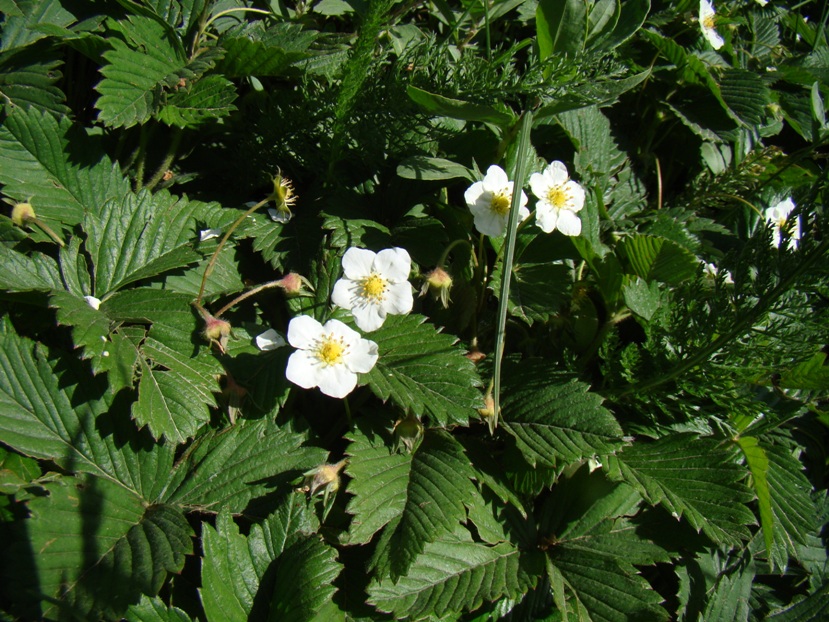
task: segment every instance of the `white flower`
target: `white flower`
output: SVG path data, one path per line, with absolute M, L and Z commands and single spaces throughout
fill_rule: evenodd
M 286 341 L 278 332 L 273 329 L 269 329 L 262 333 L 255 338 L 256 345 L 260 350 L 267 351 L 276 349 L 286 345 Z
M 101 300 L 93 296 L 89 295 L 84 297 L 85 301 L 94 309 L 98 310 L 101 304 Z
M 287 337 L 290 344 L 297 349 L 289 358 L 286 370 L 287 379 L 303 388 L 319 387 L 323 394 L 336 398 L 342 398 L 349 394 L 356 386 L 359 373 L 366 373 L 373 368 L 378 358 L 377 346 L 375 342 L 361 338 L 359 333 L 337 320 L 329 320 L 324 326 L 310 316 L 300 316 L 292 319 L 288 327 Z
M 208 229 L 200 231 L 200 241 L 203 242 L 214 238 L 218 238 L 222 233 L 222 229 L 213 228 L 212 229 Z
M 509 180 L 506 172 L 497 165 L 489 167 L 483 180 L 476 182 L 465 191 L 464 198 L 473 215 L 475 228 L 482 234 L 494 237 L 498 237 L 504 234 L 508 220 L 513 197 L 514 182 Z M 530 212 L 526 207 L 528 199 L 522 189 L 519 207 L 519 217 L 522 221 L 529 217 Z
M 700 0 L 699 15 L 699 22 L 704 36 L 715 50 L 719 50 L 724 45 L 724 41 L 715 28 L 715 11 L 711 2 L 707 0 Z
M 719 271 L 715 264 L 706 262 L 703 262 L 703 274 L 707 281 L 712 283 L 716 280 Z M 734 283 L 732 276 L 728 271 L 725 271 L 723 283 L 726 285 L 733 285 Z
M 344 277 L 335 284 L 332 294 L 332 302 L 336 305 L 351 311 L 357 325 L 363 331 L 369 332 L 380 328 L 384 322 L 387 314 L 406 314 L 411 311 L 413 304 L 412 288 L 407 279 L 411 268 L 411 260 L 407 250 L 400 248 L 385 249 L 376 254 L 369 250 L 352 247 L 344 255 L 342 259 Z
M 578 236 L 581 232 L 581 221 L 577 214 L 583 207 L 585 199 L 585 191 L 577 182 L 570 180 L 566 167 L 561 161 L 554 161 L 541 173 L 535 173 L 531 176 L 529 181 L 532 192 L 539 199 L 536 208 L 536 220 L 539 227 L 548 234 L 557 229 L 567 236 Z
M 768 4 L 768 0 L 756 0 L 756 2 L 760 5 L 764 7 Z
M 791 198 L 787 198 L 776 205 L 766 209 L 764 215 L 767 223 L 773 226 L 773 242 L 775 246 L 779 247 L 782 240 L 782 231 L 787 230 L 790 234 L 788 248 L 793 250 L 797 245 L 797 241 L 801 238 L 802 232 L 799 218 L 792 223 L 788 220 L 790 213 L 795 209 L 795 204 Z
M 279 223 L 284 224 L 288 222 L 292 219 L 293 215 L 289 209 L 283 209 L 269 208 L 267 211 L 269 215 L 272 220 Z

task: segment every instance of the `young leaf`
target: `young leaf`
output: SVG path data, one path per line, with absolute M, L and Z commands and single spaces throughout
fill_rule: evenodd
M 148 505 L 145 500 L 118 484 L 104 479 L 88 476 L 81 479 L 67 477 L 46 486 L 48 496 L 33 498 L 28 505 L 31 515 L 26 524 L 31 537 L 32 550 L 37 551 L 34 561 L 37 571 L 36 584 L 42 593 L 57 600 L 57 604 L 69 607 L 84 619 L 98 618 L 95 612 L 121 613 L 128 604 L 138 601 L 140 594 L 156 595 L 170 572 L 178 572 L 183 568 L 185 555 L 192 553 L 192 530 L 181 511 L 166 505 Z M 52 617 L 47 609 L 45 617 Z
M 536 25 L 540 59 L 543 60 L 557 53 L 577 54 L 583 50 L 587 31 L 587 5 L 580 0 L 539 0 L 536 16 Z
M 455 535 L 427 544 L 407 574 L 397 582 L 387 579 L 369 586 L 369 602 L 382 611 L 393 614 L 397 619 L 408 617 L 417 619 L 428 614 L 441 618 L 463 611 L 475 610 L 483 603 L 505 597 L 517 598 L 535 585 L 541 569 L 538 558 L 531 553 L 524 554 L 511 543 L 502 543 L 492 547 L 469 540 L 468 533 L 466 537 Z
M 747 526 L 755 523 L 754 515 L 744 504 L 752 499 L 753 495 L 742 481 L 748 472 L 734 461 L 735 447 L 711 438 L 698 438 L 690 434 L 677 434 L 652 443 L 641 441 L 603 459 L 609 476 L 616 481 L 624 481 L 632 485 L 652 504 L 661 504 L 678 519 L 684 516 L 695 529 L 702 531 L 717 544 L 736 545 L 749 538 Z
M 530 361 L 524 361 L 509 370 L 503 400 L 503 425 L 505 430 L 515 437 L 519 449 L 530 464 L 556 467 L 615 450 L 622 446 L 622 430 L 610 412 L 601 405 L 602 398 L 588 391 L 588 386 L 567 375 L 550 371 L 545 365 Z
M 304 439 L 301 435 L 286 431 L 265 420 L 239 422 L 229 429 L 219 432 L 209 432 L 199 437 L 187 451 L 175 468 L 163 496 L 165 501 L 204 511 L 223 508 L 232 513 L 242 513 L 250 500 L 266 494 L 281 485 L 285 486 L 304 472 L 323 463 L 328 456 L 325 450 L 302 446 Z
M 130 606 L 124 615 L 125 619 L 135 622 L 191 622 L 191 618 L 182 610 L 173 606 L 168 607 L 160 598 L 143 595 L 138 603 Z
M 466 425 L 474 409 L 483 406 L 483 399 L 477 388 L 482 384 L 473 364 L 455 344 L 457 340 L 453 336 L 439 334 L 432 325 L 424 323 L 425 317 L 411 315 L 407 316 L 390 316 L 381 328 L 370 334 L 370 339 L 378 344 L 380 357 L 374 368 L 364 376 L 373 392 L 384 401 L 390 399 L 403 409 L 418 415 L 428 414 L 437 424 L 444 426 L 454 423 Z
M 57 120 L 51 115 L 32 108 L 26 110 L 15 108 L 10 111 L 0 127 L 0 183 L 4 184 L 4 194 L 22 201 L 30 200 L 38 217 L 56 231 L 60 230 L 62 224 L 70 227 L 80 223 L 87 211 L 97 209 L 111 197 L 122 196 L 129 191 L 129 184 L 117 165 L 104 156 L 97 138 L 91 138 L 79 127 L 73 125 L 67 117 Z

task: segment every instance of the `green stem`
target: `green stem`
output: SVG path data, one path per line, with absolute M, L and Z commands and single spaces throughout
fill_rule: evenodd
M 468 245 L 474 252 L 474 248 L 469 240 L 465 239 L 458 239 L 454 241 L 445 249 L 436 265 L 439 268 L 443 268 L 448 257 L 451 251 L 457 246 L 464 244 Z
M 532 126 L 532 112 L 528 109 L 524 114 L 519 135 L 519 141 L 517 153 L 517 164 L 512 201 L 505 242 L 506 250 L 503 261 L 495 350 L 493 392 L 494 414 L 490 421 L 490 430 L 492 434 L 497 426 L 500 409 L 500 396 L 502 365 L 505 343 L 506 322 L 509 299 L 510 286 L 521 197 L 521 190 L 525 184 L 527 170 L 526 163 L 530 145 L 530 134 Z
M 170 168 L 178 150 L 183 136 L 182 128 L 176 127 L 172 131 L 172 138 L 164 159 L 156 171 L 144 187 L 152 192 L 155 187 L 163 178 L 165 174 Z
M 146 153 L 146 149 L 149 139 L 149 132 L 146 125 L 142 125 L 140 131 L 136 170 L 134 185 L 134 191 L 138 192 L 143 185 L 143 180 L 145 168 Z
M 707 346 L 702 348 L 693 355 L 675 364 L 669 372 L 661 376 L 632 384 L 616 393 L 610 392 L 609 395 L 619 398 L 637 392 L 645 392 L 671 381 L 708 360 L 715 353 L 724 347 L 734 339 L 744 334 L 769 308 L 780 296 L 789 290 L 792 285 L 803 273 L 823 256 L 829 248 L 829 240 L 825 240 L 790 274 L 785 278 L 766 296 L 759 301 L 733 328 L 716 339 Z
M 269 282 L 255 287 L 241 294 L 229 302 L 215 313 L 215 317 L 219 318 L 231 308 L 250 297 L 257 294 L 262 291 L 271 288 L 283 286 L 283 279 Z

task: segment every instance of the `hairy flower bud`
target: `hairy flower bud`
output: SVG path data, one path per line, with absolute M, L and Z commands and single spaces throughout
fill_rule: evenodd
M 199 309 L 204 320 L 205 324 L 202 334 L 211 344 L 216 343 L 223 354 L 225 351 L 228 340 L 231 330 L 231 324 L 224 320 L 215 317 L 205 310 Z
M 296 273 L 291 272 L 284 276 L 280 281 L 280 286 L 286 295 L 297 295 L 301 293 L 302 287 L 305 280 L 303 277 Z
M 394 426 L 394 432 L 395 444 L 398 449 L 401 444 L 406 448 L 407 452 L 411 453 L 418 444 L 422 438 L 424 429 L 418 418 L 411 414 L 397 421 Z
M 424 283 L 421 289 L 421 296 L 425 295 L 427 292 L 431 292 L 435 300 L 440 300 L 443 307 L 447 308 L 450 301 L 450 291 L 454 282 L 451 277 L 443 268 L 437 267 L 424 276 Z
M 325 464 L 308 471 L 303 474 L 305 478 L 302 489 L 313 496 L 320 490 L 326 498 L 332 492 L 336 492 L 339 488 L 340 482 L 339 473 L 348 461 L 344 459 L 335 464 Z

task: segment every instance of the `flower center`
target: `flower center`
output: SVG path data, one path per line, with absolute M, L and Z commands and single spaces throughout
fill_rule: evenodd
M 333 332 L 322 338 L 317 346 L 315 354 L 321 363 L 328 366 L 342 363 L 344 355 L 347 349 L 343 341 L 342 337 L 338 338 L 334 337 Z
M 715 18 L 712 14 L 707 16 L 702 19 L 702 26 L 706 29 L 715 29 Z
M 562 186 L 552 187 L 548 192 L 547 197 L 548 202 L 556 208 L 561 209 L 565 207 L 568 197 Z
M 509 213 L 511 201 L 511 199 L 507 194 L 501 193 L 493 195 L 490 206 L 491 210 L 500 216 L 504 216 Z
M 377 301 L 382 300 L 387 287 L 387 283 L 385 279 L 376 273 L 374 273 L 364 279 L 361 284 L 362 288 L 362 297 Z
M 777 227 L 780 229 L 785 229 L 787 225 L 787 219 L 785 216 L 781 216 L 780 218 L 779 216 L 777 223 Z

